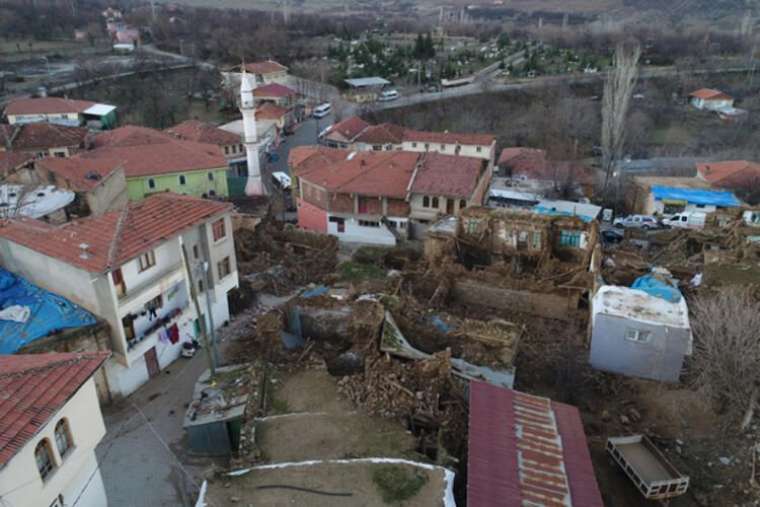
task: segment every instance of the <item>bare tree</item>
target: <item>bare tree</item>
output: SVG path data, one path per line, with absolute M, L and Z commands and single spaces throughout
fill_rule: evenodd
M 760 391 L 760 370 L 757 366 L 760 362 L 760 303 L 753 299 L 749 290 L 734 287 L 695 299 L 691 306 L 692 316 L 692 328 L 695 338 L 693 370 L 696 374 L 695 384 L 716 402 L 724 413 L 735 420 L 741 419 L 741 429 L 745 430 L 749 426 L 755 411 Z
M 606 190 L 615 162 L 621 158 L 625 140 L 626 128 L 626 119 L 630 104 L 632 93 L 636 83 L 638 72 L 638 63 L 641 53 L 639 43 L 626 44 L 620 43 L 617 47 L 613 59 L 613 69 L 609 74 L 605 83 L 602 110 L 602 131 L 601 135 L 602 157 L 602 167 L 604 171 L 604 190 Z

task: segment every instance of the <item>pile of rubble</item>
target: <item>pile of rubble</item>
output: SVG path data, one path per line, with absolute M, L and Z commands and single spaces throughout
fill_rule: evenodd
M 440 420 L 444 414 L 441 403 L 441 398 L 446 396 L 451 382 L 450 351 L 445 351 L 433 355 L 431 359 L 415 361 L 400 361 L 387 354 L 377 354 L 366 362 L 364 373 L 341 378 L 338 383 L 340 392 L 370 413 L 388 417 L 403 417 L 413 415 L 432 420 Z
M 317 282 L 336 271 L 338 243 L 335 237 L 303 231 L 266 217 L 252 230 L 248 228 L 241 228 L 236 231 L 236 252 L 239 271 L 245 280 L 249 282 L 253 290 L 270 292 L 279 295 L 289 294 L 296 288 L 311 282 Z

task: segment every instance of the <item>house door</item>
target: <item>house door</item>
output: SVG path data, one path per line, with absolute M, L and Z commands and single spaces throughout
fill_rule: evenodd
M 151 347 L 144 355 L 149 376 L 149 378 L 153 378 L 159 374 L 160 370 L 155 347 Z
M 447 215 L 453 215 L 454 213 L 454 200 L 449 198 L 450 199 L 447 199 L 446 207 L 446 211 Z

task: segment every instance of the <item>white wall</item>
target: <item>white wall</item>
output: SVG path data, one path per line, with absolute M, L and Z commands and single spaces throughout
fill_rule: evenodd
M 345 221 L 345 232 L 340 233 L 336 223 L 328 221 L 327 233 L 336 236 L 340 241 L 393 246 L 397 243 L 394 235 L 382 222 L 379 227 L 373 227 L 361 226 L 355 218 L 347 217 L 343 217 Z M 398 218 L 391 218 L 394 220 L 403 220 Z
M 404 141 L 401 146 L 403 151 L 419 152 L 423 152 L 427 151 L 450 155 L 456 155 L 479 158 L 489 160 L 493 160 L 493 146 L 463 145 L 459 145 L 459 152 L 456 151 L 457 144 L 439 143 L 432 143 Z M 426 150 L 426 143 L 428 147 Z
M 0 492 L 10 492 L 3 495 L 3 505 L 16 506 L 47 507 L 62 493 L 65 505 L 71 505 L 81 493 L 77 507 L 100 507 L 108 505 L 100 474 L 97 470 L 97 464 L 94 449 L 106 433 L 94 382 L 91 377 L 58 412 L 54 414 L 35 436 L 25 444 L 0 472 Z M 44 482 L 37 471 L 34 449 L 43 438 L 47 438 L 51 445 L 54 460 L 57 466 Z M 62 418 L 67 418 L 73 442 L 73 447 L 62 461 L 56 447 L 54 435 L 55 424 Z
M 141 272 L 139 269 L 139 259 L 134 259 L 120 266 L 126 286 L 127 296 L 129 298 L 130 291 L 143 289 L 152 284 L 162 275 L 170 271 L 179 266 L 181 262 L 181 258 L 178 239 L 174 238 L 153 249 L 156 264 L 153 266 Z
M 78 113 L 66 113 L 64 114 L 43 114 L 21 115 L 9 115 L 8 120 L 9 124 L 17 124 L 47 122 L 69 126 L 78 126 L 82 122 Z

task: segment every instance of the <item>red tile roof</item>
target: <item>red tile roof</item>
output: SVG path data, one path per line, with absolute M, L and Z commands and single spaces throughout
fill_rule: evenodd
M 288 114 L 289 110 L 286 108 L 277 105 L 270 102 L 265 102 L 255 110 L 255 117 L 258 119 L 264 119 L 279 120 L 284 116 Z
M 404 138 L 405 130 L 403 127 L 388 123 L 384 123 L 376 126 L 370 126 L 363 131 L 354 141 L 369 144 L 401 144 Z
M 575 407 L 473 380 L 470 384 L 467 502 L 469 507 L 523 507 L 527 504 L 550 507 L 604 507 L 596 480 L 579 412 Z
M 122 162 L 127 178 L 209 169 L 225 168 L 227 163 L 219 148 L 215 145 L 178 139 L 169 134 L 148 128 L 130 125 L 100 134 L 93 139 L 94 150 L 82 153 L 81 157 L 92 159 L 105 158 L 111 160 L 118 160 Z
M 503 149 L 498 160 L 498 166 L 510 166 L 513 171 L 520 173 L 540 173 L 544 171 L 547 163 L 546 154 L 545 150 L 539 149 L 520 147 L 511 147 Z
M 7 115 L 58 114 L 69 113 L 80 113 L 96 104 L 95 102 L 82 100 L 76 100 L 53 97 L 45 97 L 43 98 L 35 98 L 17 99 L 12 101 L 6 106 L 5 113 Z
M 721 100 L 732 99 L 732 97 L 720 91 L 715 89 L 703 88 L 693 92 L 688 96 L 693 97 L 700 98 L 704 100 Z
M 245 64 L 246 71 L 254 74 L 258 74 L 262 75 L 274 73 L 285 72 L 289 69 L 288 68 L 272 60 L 268 60 L 264 61 Z
M 70 158 L 56 158 L 50 157 L 42 159 L 37 162 L 38 167 L 53 173 L 58 177 L 67 182 L 70 190 L 87 192 L 95 188 L 102 183 L 105 178 L 122 166 L 121 161 L 117 159 L 99 158 L 92 159 L 75 156 Z
M 475 190 L 480 177 L 485 170 L 485 161 L 478 158 L 445 155 L 434 153 L 428 153 L 424 155 L 423 161 L 414 178 L 411 191 L 415 193 L 434 196 L 441 196 L 457 198 L 470 198 Z
M 284 85 L 277 83 L 269 83 L 256 88 L 253 92 L 256 97 L 275 97 L 280 98 L 293 96 L 297 94 L 296 91 Z
M 337 133 L 345 139 L 351 142 L 371 125 L 357 116 L 352 116 L 332 125 L 326 136 L 329 138 L 333 133 Z
M 231 204 L 165 192 L 153 195 L 141 201 L 130 203 L 124 210 L 110 212 L 77 220 L 57 226 L 37 220 L 26 218 L 13 219 L 0 224 L 0 237 L 90 272 L 106 272 L 119 266 L 187 229 L 212 217 L 230 210 Z M 80 247 L 81 243 L 87 245 L 86 256 Z
M 10 172 L 15 170 L 34 160 L 34 154 L 30 153 L 16 152 L 0 151 L 0 175 L 5 175 Z
M 407 129 L 404 136 L 404 141 L 430 143 L 451 144 L 489 146 L 495 142 L 495 136 L 488 134 L 464 133 L 442 132 L 435 132 L 419 131 Z
M 0 426 L 0 468 L 6 465 L 51 419 L 98 369 L 109 356 L 109 352 L 96 352 L 92 353 L 56 353 L 25 355 L 0 355 Z
M 711 184 L 719 187 L 728 188 L 742 188 L 760 184 L 760 164 L 744 160 L 737 160 L 733 161 L 711 162 L 697 164 L 697 170 L 700 177 Z
M 216 145 L 221 146 L 237 144 L 241 143 L 240 136 L 224 130 L 213 124 L 196 120 L 187 120 L 164 131 L 184 140 Z
M 299 177 L 306 174 L 316 168 L 337 163 L 347 159 L 351 152 L 350 150 L 338 149 L 321 146 L 297 146 L 290 150 L 288 158 L 288 164 L 291 171 L 295 176 Z
M 368 196 L 381 196 L 393 198 L 405 198 L 410 180 L 421 155 L 417 153 L 396 151 L 382 152 L 368 151 L 366 152 L 357 152 L 349 158 L 339 162 L 322 164 L 312 169 L 305 174 L 299 173 L 297 177 L 335 193 L 352 193 Z
M 60 147 L 83 147 L 88 133 L 88 129 L 81 127 L 72 127 L 46 123 L 32 123 L 18 126 L 12 141 L 13 149 L 20 151 L 46 149 Z

